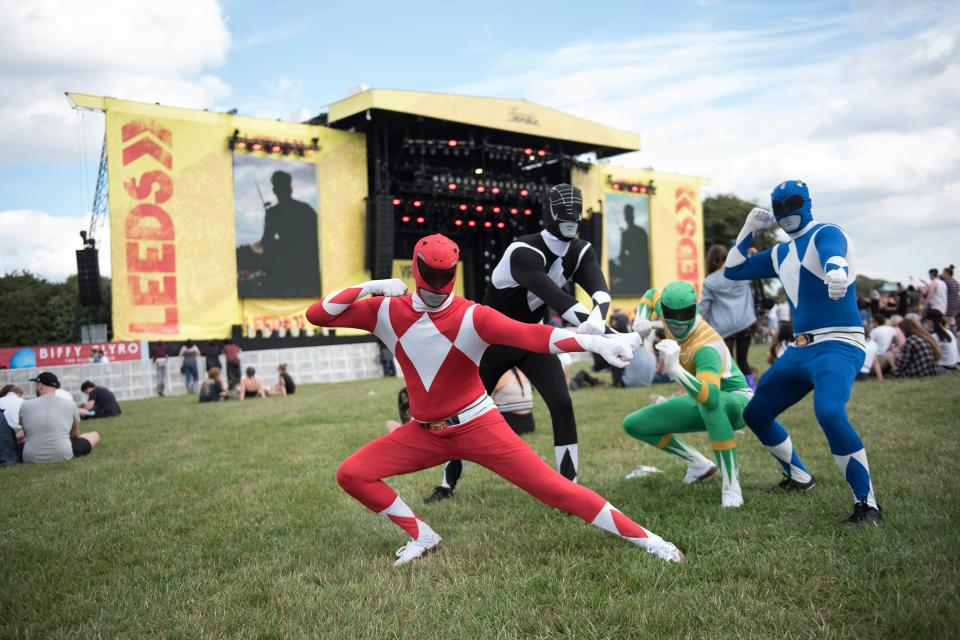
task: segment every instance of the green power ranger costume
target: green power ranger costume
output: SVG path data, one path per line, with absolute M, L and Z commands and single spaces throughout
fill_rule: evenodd
M 628 415 L 623 422 L 623 427 L 628 434 L 679 457 L 689 466 L 683 483 L 702 482 L 713 477 L 719 468 L 723 479 L 722 502 L 723 507 L 740 507 L 743 502 L 738 476 L 738 466 L 734 431 L 745 426 L 741 413 L 753 394 L 731 356 L 723 340 L 699 314 L 696 290 L 688 283 L 675 280 L 661 290 L 650 289 L 644 295 L 638 308 L 635 329 L 649 332 L 651 319 L 662 319 L 667 339 L 658 343 L 657 348 L 663 354 L 664 370 L 687 392 L 686 396 L 676 397 L 646 407 Z M 704 431 L 708 432 L 717 466 L 674 434 Z

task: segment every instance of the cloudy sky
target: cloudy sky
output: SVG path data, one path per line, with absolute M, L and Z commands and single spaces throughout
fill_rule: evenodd
M 0 51 L 0 272 L 24 268 L 58 280 L 76 270 L 73 255 L 90 209 L 103 128 L 101 114 L 72 112 L 62 92 L 70 90 L 187 107 L 240 110 L 241 114 L 289 119 L 319 112 L 356 85 L 521 98 L 642 134 L 643 151 L 616 159 L 618 163 L 705 176 L 711 181 L 704 194 L 731 193 L 763 203 L 774 184 L 789 177 L 808 181 L 818 218 L 843 224 L 855 241 L 859 271 L 900 281 L 960 260 L 960 3 L 953 2 L 631 2 L 460 2 L 410 3 L 175 0 L 78 3 L 65 0 L 0 0 L 6 28 Z

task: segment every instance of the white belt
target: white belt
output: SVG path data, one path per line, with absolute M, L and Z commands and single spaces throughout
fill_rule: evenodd
M 833 340 L 850 344 L 864 350 L 866 349 L 866 342 L 864 330 L 861 326 L 854 326 L 850 327 L 828 327 L 795 334 L 794 341 L 792 346 L 802 348 L 811 344 Z
M 423 428 L 434 430 L 439 430 L 460 425 L 476 418 L 497 406 L 490 396 L 485 393 L 457 414 L 441 420 L 432 422 L 426 422 L 417 420 Z

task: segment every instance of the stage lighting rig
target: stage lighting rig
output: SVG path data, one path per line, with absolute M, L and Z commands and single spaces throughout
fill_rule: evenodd
M 241 151 L 257 153 L 261 152 L 270 155 L 295 156 L 299 157 L 312 156 L 320 150 L 319 139 L 315 137 L 308 142 L 297 140 L 280 140 L 265 136 L 253 137 L 241 134 L 239 130 L 234 130 L 233 134 L 227 138 L 227 145 L 229 150 L 234 152 Z
M 655 195 L 656 189 L 654 182 L 650 180 L 646 182 L 634 182 L 619 180 L 614 180 L 608 177 L 608 184 L 612 190 L 628 193 L 637 193 L 647 195 Z

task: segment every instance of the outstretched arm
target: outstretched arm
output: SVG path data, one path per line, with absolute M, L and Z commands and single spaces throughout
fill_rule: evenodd
M 339 291 L 329 295 L 311 306 L 306 313 L 307 319 L 316 326 L 354 328 L 373 332 L 376 325 L 377 315 L 382 300 L 369 299 L 361 300 L 366 295 L 400 296 L 406 291 L 406 285 L 398 279 L 374 280 Z
M 510 255 L 510 268 L 512 276 L 516 282 L 542 300 L 551 308 L 557 311 L 563 319 L 575 326 L 579 326 L 591 313 L 573 297 L 561 289 L 549 276 L 544 270 L 544 257 L 537 251 L 524 245 L 515 249 Z
M 574 333 L 570 331 L 541 324 L 528 324 L 516 321 L 489 307 L 476 304 L 473 308 L 474 326 L 480 339 L 490 345 L 497 344 L 514 347 L 536 353 L 553 354 L 588 351 L 599 354 L 612 365 L 620 367 L 626 366 L 633 354 L 629 341 L 626 336 L 602 336 Z
M 601 270 L 596 252 L 588 242 L 583 249 L 578 259 L 578 266 L 573 275 L 574 282 L 589 294 L 593 303 L 593 308 L 588 318 L 581 318 L 581 332 L 598 335 L 604 333 L 606 329 L 605 324 L 611 299 L 605 278 Z M 582 326 L 585 322 L 589 326 Z
M 722 359 L 719 353 L 711 347 L 701 347 L 694 355 L 694 363 L 696 370 L 696 375 L 692 375 L 679 364 L 680 348 L 674 340 L 663 340 L 657 344 L 656 348 L 664 354 L 664 372 L 673 378 L 694 400 L 710 410 L 716 409 L 720 402 L 720 391 Z
M 828 288 L 828 294 L 831 299 L 836 300 L 843 298 L 846 294 L 847 289 L 851 283 L 849 266 L 846 259 L 848 246 L 846 238 L 840 229 L 834 226 L 823 226 L 813 240 L 819 254 L 821 266 L 825 273 L 825 283 Z
M 754 208 L 748 215 L 734 245 L 728 253 L 725 265 L 724 275 L 731 280 L 752 280 L 776 277 L 777 273 L 774 268 L 771 250 L 760 252 L 753 256 L 747 257 L 755 231 L 771 228 L 775 225 L 775 219 L 772 213 L 762 208 Z

